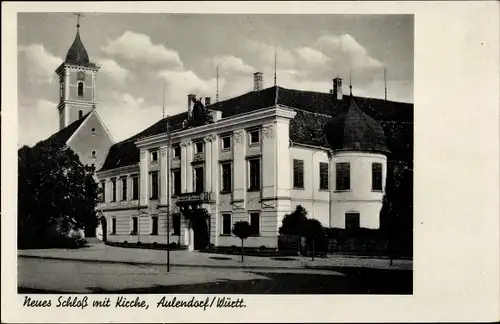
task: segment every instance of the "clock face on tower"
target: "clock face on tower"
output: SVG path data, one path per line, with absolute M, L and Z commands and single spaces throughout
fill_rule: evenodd
M 81 71 L 77 73 L 77 80 L 80 81 L 84 81 L 85 79 L 85 73 L 82 71 Z

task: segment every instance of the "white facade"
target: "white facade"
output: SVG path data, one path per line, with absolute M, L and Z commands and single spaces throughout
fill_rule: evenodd
M 257 234 L 245 240 L 245 246 L 276 248 L 278 232 L 285 214 L 290 213 L 298 205 L 305 207 L 310 218 L 316 218 L 326 227 L 345 227 L 345 213 L 359 213 L 359 223 L 361 227 L 378 228 L 383 192 L 372 190 L 372 163 L 382 163 L 383 188 L 385 187 L 386 159 L 384 155 L 355 152 L 332 153 L 326 148 L 309 146 L 290 142 L 289 125 L 296 113 L 291 109 L 279 105 L 227 118 L 216 118 L 214 123 L 172 132 L 171 137 L 172 148 L 168 147 L 167 134 L 161 134 L 139 140 L 136 144 L 140 151 L 140 162 L 135 165 L 99 172 L 99 179 L 105 182 L 105 200 L 99 207 L 106 220 L 106 239 L 110 241 L 135 243 L 139 242 L 164 244 L 167 240 L 167 224 L 166 211 L 167 205 L 172 206 L 171 211 L 169 241 L 195 249 L 197 232 L 177 205 L 181 198 L 196 191 L 196 167 L 203 167 L 203 196 L 207 197 L 200 206 L 206 209 L 210 215 L 208 222 L 209 242 L 217 246 L 239 246 L 240 240 L 231 233 L 234 223 L 241 220 L 247 221 L 257 228 Z M 350 163 L 350 191 L 338 192 L 335 187 L 336 163 Z M 167 197 L 167 152 L 171 158 L 170 191 L 173 197 Z M 224 170 L 230 170 L 230 190 L 224 191 Z M 181 195 L 175 195 L 176 182 L 174 172 L 180 172 L 180 185 Z M 158 196 L 153 195 L 154 174 L 158 174 Z M 320 162 L 327 175 L 326 185 L 320 173 Z M 295 164 L 302 164 L 302 174 L 295 171 Z M 127 195 L 123 195 L 123 180 L 126 184 Z M 134 177 L 137 185 L 134 198 Z M 158 231 L 154 231 L 157 216 Z M 303 178 L 296 183 L 294 177 L 299 177 Z M 180 151 L 180 158 L 173 156 Z

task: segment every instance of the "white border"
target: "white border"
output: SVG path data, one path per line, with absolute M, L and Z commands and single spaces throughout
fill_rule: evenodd
M 498 321 L 499 313 L 499 166 L 499 3 L 494 1 L 440 2 L 316 2 L 312 3 L 290 2 L 271 3 L 255 2 L 162 2 L 156 3 L 112 2 L 60 2 L 2 3 L 2 104 L 3 110 L 2 137 L 2 322 L 101 322 L 105 321 L 148 322 L 154 321 L 209 322 L 267 321 L 294 322 L 332 321 L 339 322 L 368 321 Z M 415 257 L 414 296 L 356 296 L 344 295 L 298 296 L 244 295 L 246 309 L 214 309 L 207 311 L 192 309 L 157 309 L 151 306 L 149 311 L 89 309 L 37 309 L 21 308 L 22 296 L 16 296 L 16 210 L 17 166 L 16 162 L 17 106 L 17 62 L 16 51 L 17 11 L 170 12 L 201 13 L 316 13 L 415 14 Z M 142 297 L 152 303 L 158 298 L 150 294 Z

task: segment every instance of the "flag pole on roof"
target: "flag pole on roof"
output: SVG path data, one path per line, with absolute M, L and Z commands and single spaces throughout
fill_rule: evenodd
M 166 118 L 165 117 L 165 85 L 163 85 L 162 90 L 162 119 Z
M 384 98 L 386 102 L 387 100 L 387 85 L 386 72 L 386 68 L 384 65 Z
M 275 46 L 275 50 L 274 65 L 274 86 L 278 85 L 277 84 L 277 46 Z
M 219 96 L 219 66 L 217 63 L 216 72 L 216 102 L 218 102 Z

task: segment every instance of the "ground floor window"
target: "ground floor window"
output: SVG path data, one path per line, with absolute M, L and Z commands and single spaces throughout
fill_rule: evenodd
M 226 214 L 222 214 L 222 228 L 221 235 L 231 235 L 232 226 L 231 215 L 232 214 L 227 213 Z
M 181 228 L 181 224 L 180 219 L 181 215 L 178 213 L 174 213 L 172 216 L 173 235 L 180 235 Z
M 112 225 L 111 234 L 116 234 L 116 219 L 114 216 L 112 219 L 112 223 L 111 221 Z
M 152 216 L 152 230 L 151 235 L 158 235 L 158 217 L 156 216 Z
M 253 212 L 251 213 L 250 214 L 250 224 L 252 231 L 252 236 L 259 236 L 260 234 L 260 214 L 257 212 Z
M 345 226 L 346 230 L 351 230 L 360 228 L 360 214 L 355 212 L 345 213 Z
M 131 235 L 137 235 L 138 231 L 138 217 L 132 217 L 132 226 Z

